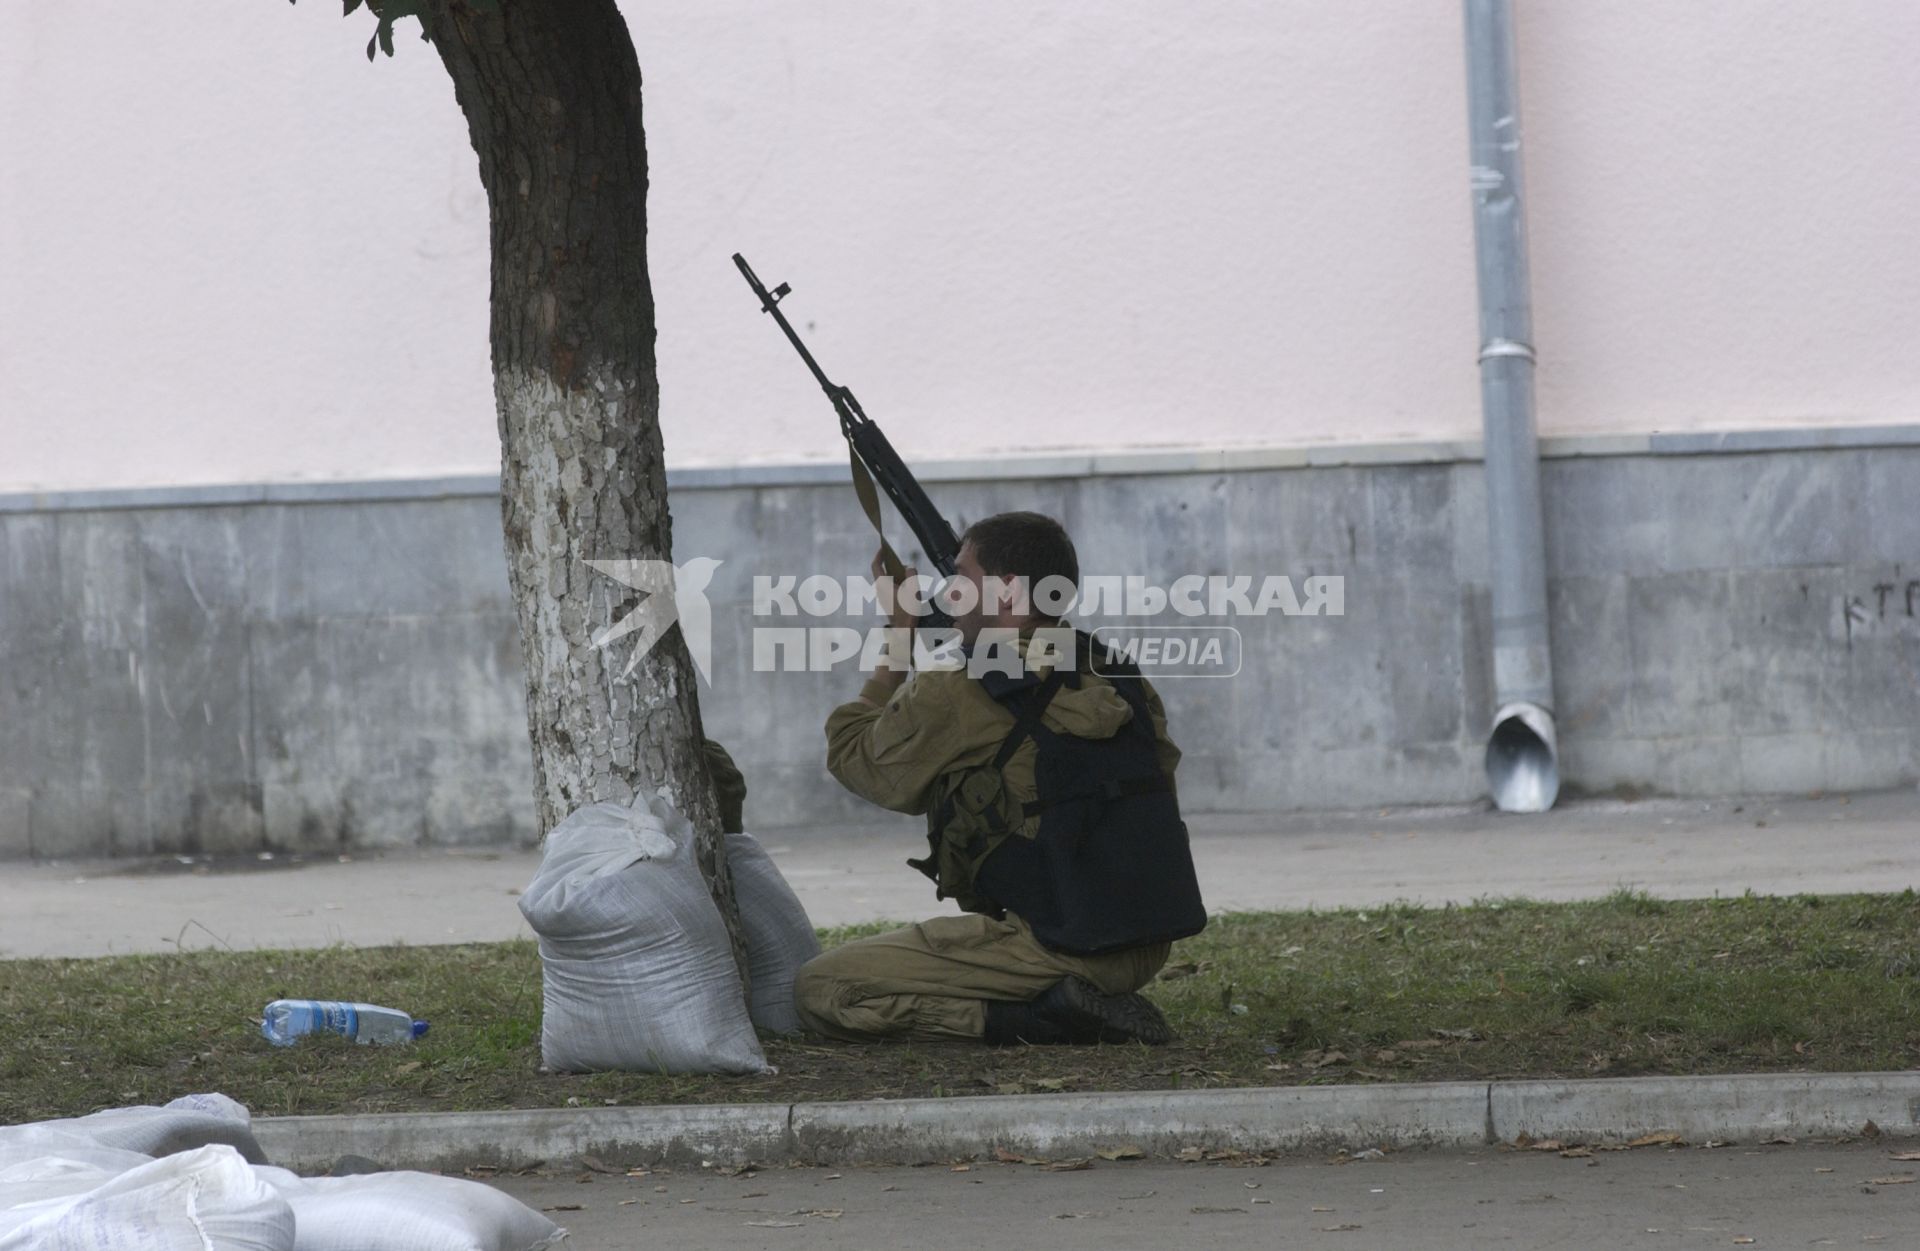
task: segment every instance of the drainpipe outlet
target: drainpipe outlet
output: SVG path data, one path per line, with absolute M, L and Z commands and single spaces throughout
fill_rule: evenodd
M 1530 701 L 1504 704 L 1495 715 L 1485 754 L 1485 766 L 1492 798 L 1501 812 L 1538 813 L 1552 808 L 1559 789 L 1556 733 L 1552 713 Z

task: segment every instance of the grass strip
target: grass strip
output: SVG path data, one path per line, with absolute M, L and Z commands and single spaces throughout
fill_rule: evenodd
M 1147 989 L 1181 1034 L 1175 1046 L 989 1049 L 961 1044 L 837 1045 L 810 1039 L 767 1041 L 777 1077 L 541 1074 L 539 957 L 532 942 L 434 947 L 195 953 L 97 959 L 0 961 L 0 1123 L 42 1119 L 218 1089 L 263 1115 L 689 1102 L 751 1102 L 1420 1080 L 1537 1078 L 1770 1071 L 1895 1070 L 1920 1066 L 1920 902 L 1911 890 L 1897 895 L 1758 897 L 1669 902 L 1626 891 L 1593 903 L 1549 904 L 1512 900 L 1442 908 L 1405 907 L 1219 916 L 1204 935 L 1179 945 L 1161 979 Z M 413 1046 L 370 1049 L 325 1036 L 274 1049 L 257 1032 L 261 1005 L 278 997 L 361 999 L 393 1005 L 432 1022 L 431 1034 Z M 829 946 L 885 927 L 825 932 Z

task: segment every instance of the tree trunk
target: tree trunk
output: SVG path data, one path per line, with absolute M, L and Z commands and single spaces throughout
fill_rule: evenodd
M 638 606 L 642 594 L 591 568 L 589 560 L 671 560 L 672 545 L 658 413 L 654 312 L 645 253 L 647 176 L 639 67 L 625 23 L 612 0 L 512 0 L 474 10 L 460 0 L 432 0 L 420 13 L 426 32 L 450 74 L 478 159 L 491 210 L 491 344 L 501 441 L 505 542 L 526 670 L 528 716 L 542 834 L 580 804 L 632 798 L 643 787 L 659 787 L 699 830 L 697 858 L 742 953 L 716 802 L 704 756 L 695 676 L 681 632 L 672 631 L 625 677 L 632 641 L 596 648 L 594 638 Z

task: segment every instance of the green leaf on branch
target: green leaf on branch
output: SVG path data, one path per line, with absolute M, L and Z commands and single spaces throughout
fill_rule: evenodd
M 419 17 L 425 0 L 343 0 L 343 16 L 350 16 L 363 6 L 378 19 L 376 30 L 367 47 L 367 56 L 370 62 L 375 59 L 377 51 L 384 51 L 388 57 L 394 56 L 394 22 L 405 17 Z M 466 7 L 477 13 L 498 13 L 501 6 L 501 0 L 466 0 Z M 423 20 L 422 27 L 420 38 L 424 41 L 431 41 Z M 290 5 L 298 0 L 289 0 Z
M 365 0 L 366 6 L 379 20 L 374 37 L 369 43 L 367 53 L 370 62 L 374 59 L 376 47 L 390 58 L 394 55 L 394 22 L 405 17 L 418 17 L 421 9 L 420 0 Z M 359 4 L 362 0 L 345 0 L 350 7 Z

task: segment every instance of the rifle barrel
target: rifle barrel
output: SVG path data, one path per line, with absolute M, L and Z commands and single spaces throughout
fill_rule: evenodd
M 778 301 L 758 279 L 741 253 L 734 253 L 732 258 L 762 306 L 762 311 L 771 314 L 787 338 L 798 352 L 820 386 L 835 404 L 845 422 L 857 419 L 848 411 L 842 400 L 844 389 L 831 382 L 790 323 L 778 307 Z

